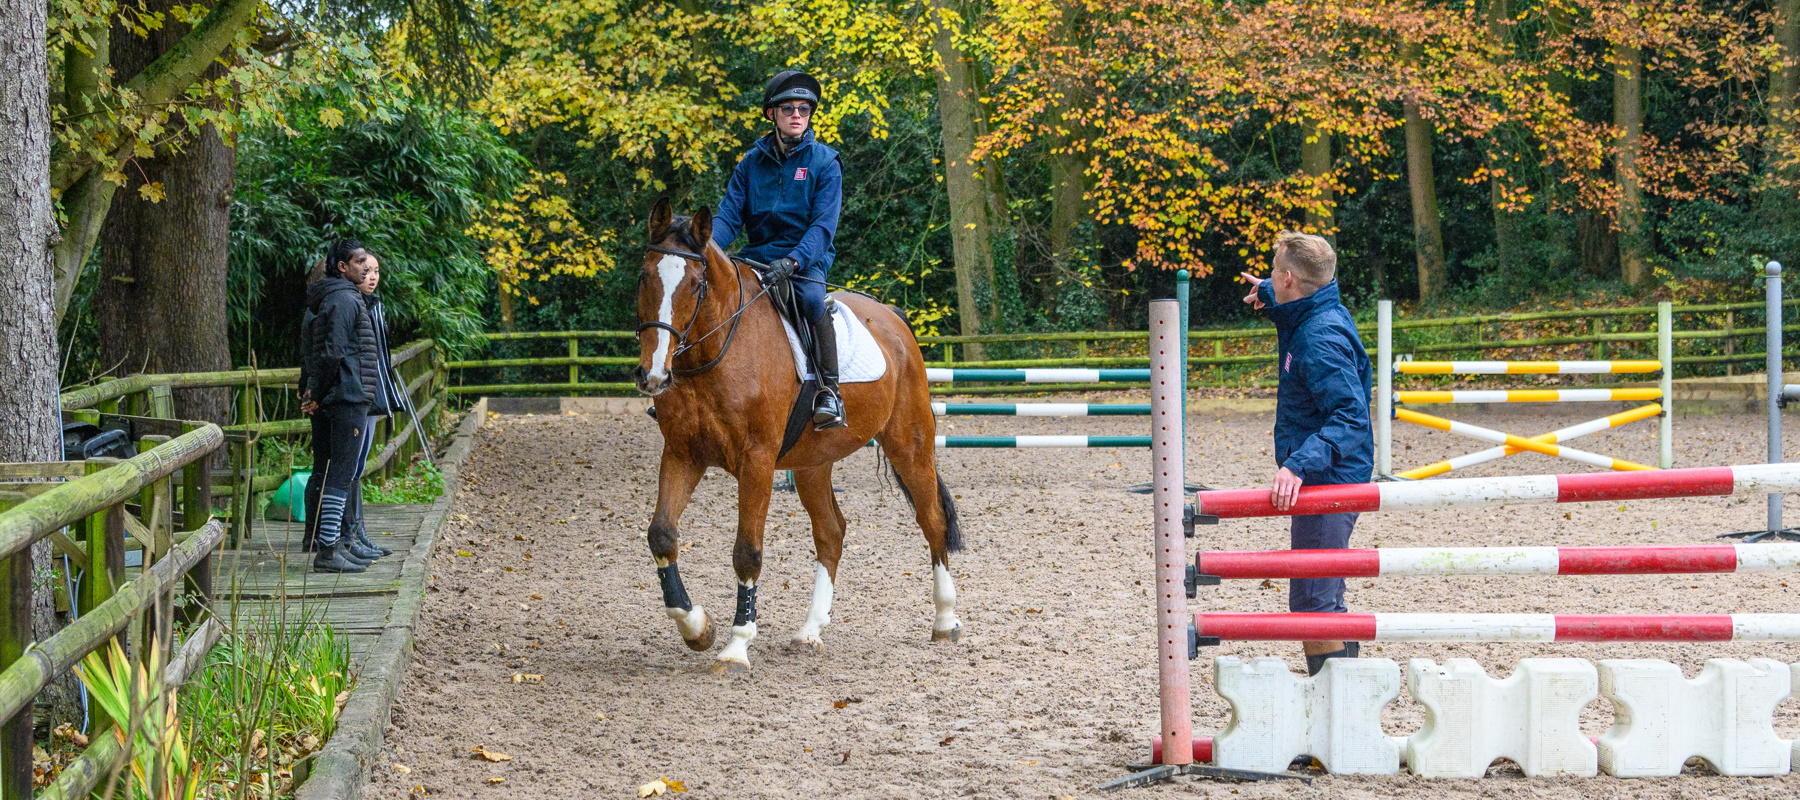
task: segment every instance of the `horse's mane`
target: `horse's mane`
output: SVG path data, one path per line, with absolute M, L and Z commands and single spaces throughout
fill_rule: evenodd
M 673 235 L 682 247 L 692 252 L 699 253 L 704 253 L 703 245 L 697 241 L 693 229 L 691 216 L 675 216 L 665 236 Z

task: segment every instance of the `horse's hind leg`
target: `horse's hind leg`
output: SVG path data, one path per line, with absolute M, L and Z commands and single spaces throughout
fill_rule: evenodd
M 835 578 L 846 530 L 846 521 L 837 503 L 831 482 L 833 464 L 795 471 L 795 484 L 801 500 L 809 515 L 814 539 L 817 564 L 811 605 L 804 623 L 794 637 L 795 644 L 816 652 L 822 651 L 821 629 L 829 624 Z
M 960 639 L 961 626 L 955 611 L 956 592 L 948 561 L 948 552 L 961 548 L 959 527 L 953 502 L 938 476 L 935 465 L 933 426 L 902 425 L 897 422 L 892 424 L 881 440 L 882 446 L 910 501 L 929 548 L 933 572 L 933 596 L 935 612 L 932 630 L 932 641 L 956 641 Z M 928 406 L 924 412 L 930 421 Z M 896 420 L 905 415 L 896 413 Z
M 667 614 L 675 621 L 684 640 L 691 649 L 702 652 L 709 650 L 714 642 L 714 624 L 702 606 L 691 603 L 680 577 L 677 562 L 679 550 L 678 533 L 679 518 L 704 472 L 703 468 L 684 459 L 672 456 L 665 450 L 660 467 L 656 510 L 648 530 L 648 543 L 655 562 Z
M 737 609 L 730 632 L 730 639 L 719 655 L 713 667 L 714 673 L 743 672 L 749 670 L 748 647 L 757 634 L 756 591 L 762 565 L 762 547 L 773 482 L 773 459 L 767 459 L 743 466 L 737 471 L 739 516 L 736 542 L 733 552 L 733 564 L 738 582 Z

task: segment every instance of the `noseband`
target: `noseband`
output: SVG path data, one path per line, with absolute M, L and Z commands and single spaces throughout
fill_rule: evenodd
M 722 323 L 690 342 L 688 336 L 700 316 L 702 303 L 707 296 L 709 284 L 704 273 L 708 263 L 703 254 L 657 245 L 647 245 L 646 250 L 697 262 L 703 267 L 694 290 L 696 301 L 694 312 L 685 329 L 678 330 L 672 325 L 659 320 L 642 322 L 636 327 L 636 334 L 640 336 L 645 330 L 664 329 L 676 338 L 676 349 L 670 357 L 671 362 L 710 337 L 727 324 Z M 730 326 L 718 356 L 701 366 L 692 368 L 671 368 L 672 374 L 678 377 L 690 377 L 705 373 L 718 365 L 729 351 L 744 310 L 767 290 L 763 290 L 746 302 L 741 274 L 736 271 L 734 262 L 734 273 L 737 277 L 738 307 L 728 321 Z

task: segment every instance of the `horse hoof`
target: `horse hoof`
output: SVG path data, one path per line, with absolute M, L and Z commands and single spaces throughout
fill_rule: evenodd
M 684 639 L 687 646 L 692 650 L 698 652 L 705 652 L 711 649 L 715 640 L 716 627 L 710 614 L 706 614 L 704 627 L 702 633 L 694 639 Z
M 744 674 L 749 671 L 749 664 L 745 661 L 734 659 L 727 659 L 721 658 L 712 665 L 711 670 L 715 675 Z
M 823 653 L 824 646 L 822 641 L 817 639 L 795 639 L 792 646 L 797 650 L 815 655 Z
M 961 629 L 960 623 L 957 626 L 947 631 L 932 630 L 932 641 L 936 642 L 941 641 L 956 642 L 960 641 Z

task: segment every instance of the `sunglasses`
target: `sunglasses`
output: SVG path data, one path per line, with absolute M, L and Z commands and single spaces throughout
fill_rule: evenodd
M 785 104 L 777 107 L 783 116 L 811 117 L 812 109 L 811 105 L 799 104 Z

